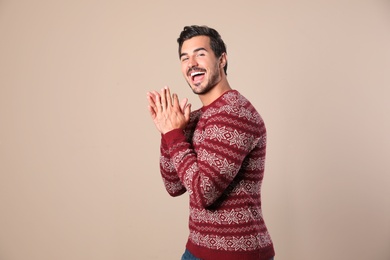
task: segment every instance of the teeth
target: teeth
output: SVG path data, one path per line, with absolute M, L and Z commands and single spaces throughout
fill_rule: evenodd
M 202 74 L 205 74 L 202 72 L 193 72 L 192 74 L 191 72 L 191 77 Z

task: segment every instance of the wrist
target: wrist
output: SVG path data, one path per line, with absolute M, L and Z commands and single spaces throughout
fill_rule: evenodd
M 173 129 L 163 134 L 162 133 L 162 138 L 167 142 L 165 143 L 170 144 L 175 143 L 179 141 L 184 141 L 186 140 L 183 129 L 177 128 L 175 129 Z

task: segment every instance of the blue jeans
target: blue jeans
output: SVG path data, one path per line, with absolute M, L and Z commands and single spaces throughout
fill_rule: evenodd
M 182 256 L 181 260 L 202 260 L 198 258 L 197 258 L 193 255 L 186 249 L 183 255 Z
M 197 258 L 193 255 L 186 249 L 181 259 L 182 260 L 202 260 L 198 258 Z M 273 256 L 272 258 L 268 259 L 270 260 L 274 260 Z

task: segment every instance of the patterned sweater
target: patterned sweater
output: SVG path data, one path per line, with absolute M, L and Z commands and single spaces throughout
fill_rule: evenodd
M 188 191 L 190 208 L 189 225 L 190 233 L 186 247 L 196 257 L 207 260 L 238 260 L 267 260 L 274 255 L 273 244 L 264 222 L 261 207 L 261 196 L 260 191 L 263 178 L 266 149 L 266 130 L 263 120 L 249 101 L 235 90 L 231 90 L 226 92 L 211 104 L 191 113 L 190 121 L 185 130 L 176 129 L 162 135 L 160 165 L 161 173 L 166 189 L 171 196 L 178 196 Z

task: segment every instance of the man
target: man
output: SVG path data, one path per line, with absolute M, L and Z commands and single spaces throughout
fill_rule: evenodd
M 175 196 L 188 192 L 190 209 L 189 224 L 190 233 L 182 260 L 186 259 L 223 260 L 268 260 L 274 257 L 273 244 L 262 217 L 260 190 L 263 178 L 266 149 L 266 131 L 263 120 L 250 102 L 237 91 L 231 88 L 227 79 L 227 54 L 225 44 L 216 30 L 205 26 L 185 26 L 178 39 L 182 73 L 193 92 L 198 95 L 203 105 L 201 109 L 191 112 L 191 106 L 184 98 L 180 103 L 177 94 L 171 95 L 169 87 L 163 88 L 160 92 L 154 91 L 147 93 L 150 114 L 157 128 L 162 135 L 161 144 L 160 170 L 166 189 L 170 195 Z

